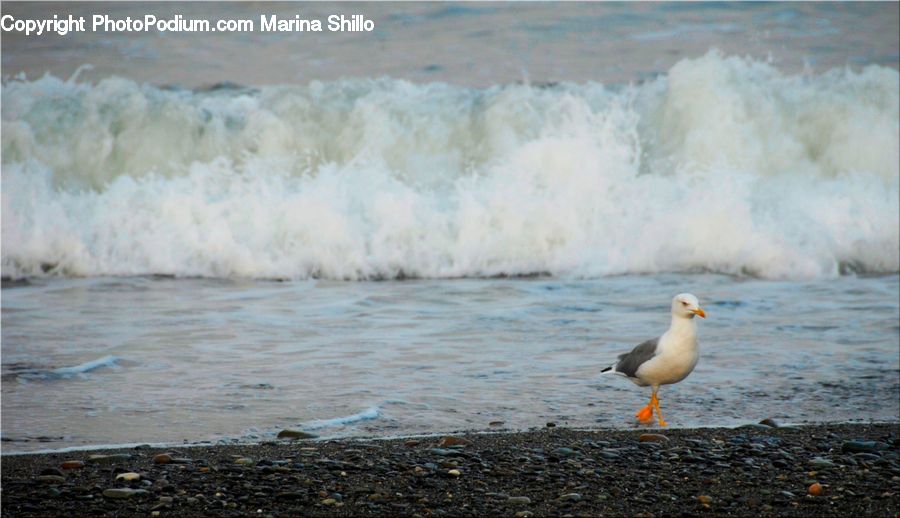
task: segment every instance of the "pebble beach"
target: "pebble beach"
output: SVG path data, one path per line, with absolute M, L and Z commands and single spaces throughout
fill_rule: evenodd
M 487 516 L 750 516 L 897 516 L 900 507 L 900 428 L 897 424 L 828 424 L 791 427 L 767 421 L 739 427 L 659 430 L 580 430 L 554 426 L 519 432 L 474 433 L 381 440 L 283 440 L 247 445 L 164 448 L 140 446 L 134 448 L 4 456 L 2 462 L 2 517 L 94 515 L 121 516 Z

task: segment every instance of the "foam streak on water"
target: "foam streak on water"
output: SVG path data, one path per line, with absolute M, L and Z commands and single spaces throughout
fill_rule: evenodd
M 481 89 L 380 79 L 208 91 L 168 90 L 113 77 L 93 84 L 61 81 L 50 76 L 34 81 L 7 81 L 3 86 L 2 273 L 11 277 L 57 275 L 94 276 L 158 274 L 213 277 L 358 279 L 410 277 L 441 278 L 545 273 L 584 278 L 627 273 L 708 271 L 783 279 L 831 278 L 848 271 L 887 273 L 900 270 L 898 72 L 874 65 L 860 71 L 836 70 L 818 75 L 789 75 L 765 63 L 712 53 L 680 62 L 655 81 L 629 86 L 562 84 L 548 87 L 512 85 Z

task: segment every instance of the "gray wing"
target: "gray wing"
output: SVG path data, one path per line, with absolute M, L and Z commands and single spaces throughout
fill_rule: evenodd
M 631 378 L 636 377 L 636 372 L 641 365 L 652 358 L 656 353 L 659 338 L 654 338 L 638 345 L 630 352 L 619 355 L 619 360 L 615 367 L 615 371 L 622 373 Z

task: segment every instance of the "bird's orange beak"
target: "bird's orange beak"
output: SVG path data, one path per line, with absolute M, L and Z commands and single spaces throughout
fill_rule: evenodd
M 698 309 L 691 310 L 692 313 L 701 317 L 702 318 L 706 318 L 706 313 L 700 308 L 696 308 Z

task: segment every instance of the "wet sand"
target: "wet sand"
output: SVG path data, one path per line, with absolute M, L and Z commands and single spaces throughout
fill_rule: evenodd
M 736 428 L 716 428 L 651 431 L 577 430 L 552 426 L 532 431 L 384 440 L 283 441 L 249 445 L 191 447 L 163 449 L 146 446 L 131 449 L 8 456 L 2 458 L 2 516 L 114 515 L 119 516 L 572 516 L 698 516 L 710 514 L 732 516 L 897 516 L 900 506 L 900 423 L 882 424 L 832 424 L 786 427 L 752 425 Z M 72 461 L 85 466 L 64 470 Z

